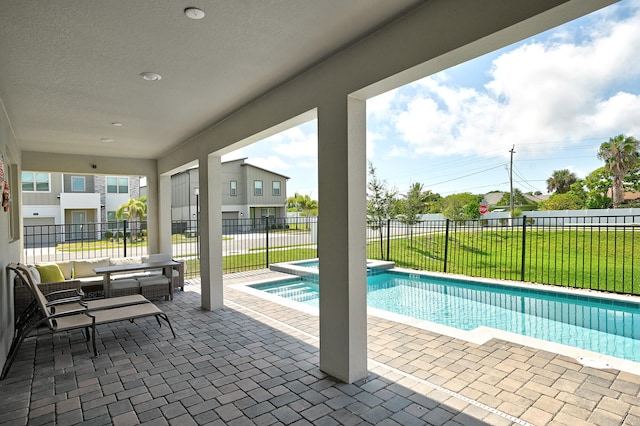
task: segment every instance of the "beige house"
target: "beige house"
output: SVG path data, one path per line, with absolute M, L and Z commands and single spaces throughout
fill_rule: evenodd
M 320 370 L 348 383 L 367 377 L 366 247 L 366 99 L 521 40 L 613 3 L 609 0 L 440 0 L 296 1 L 296 8 L 289 2 L 215 2 L 200 2 L 206 17 L 196 20 L 176 1 L 107 1 L 79 0 L 39 2 L 36 7 L 28 1 L 12 0 L 2 2 L 0 17 L 0 147 L 2 174 L 13 190 L 8 212 L 0 211 L 0 268 L 20 260 L 23 250 L 21 172 L 34 170 L 77 175 L 93 174 L 146 176 L 149 196 L 148 239 L 150 252 L 171 252 L 171 175 L 198 165 L 201 238 L 201 306 L 207 310 L 223 307 L 222 262 L 222 155 L 314 118 L 318 124 L 318 196 L 322 203 L 318 240 L 320 263 Z M 5 360 L 13 331 L 12 288 L 8 274 L 2 273 L 0 281 L 0 343 L 0 364 Z
M 288 177 L 253 165 L 246 162 L 246 158 L 221 163 L 222 169 L 220 185 L 222 197 L 222 220 L 252 219 L 256 223 L 286 217 L 286 188 Z M 198 168 L 193 168 L 171 176 L 172 188 L 172 221 L 189 221 L 196 220 L 199 204 L 199 179 Z
M 140 195 L 140 177 L 91 175 L 22 171 L 21 178 L 23 224 L 26 228 L 24 239 L 25 247 L 36 245 L 45 246 L 61 241 L 85 238 L 101 238 L 101 234 L 109 229 L 94 225 L 117 221 L 115 211 L 132 197 L 137 199 Z M 66 225 L 61 228 L 52 225 Z

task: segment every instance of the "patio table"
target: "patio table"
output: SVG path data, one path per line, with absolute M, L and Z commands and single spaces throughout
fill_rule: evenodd
M 170 282 L 169 286 L 170 290 L 170 297 L 173 298 L 172 272 L 174 269 L 179 267 L 182 263 L 172 260 L 166 261 L 150 262 L 144 263 L 106 266 L 93 268 L 96 274 L 104 275 L 103 286 L 105 297 L 110 297 L 111 279 L 111 274 L 130 272 L 158 269 L 162 269 L 165 276 L 169 278 Z

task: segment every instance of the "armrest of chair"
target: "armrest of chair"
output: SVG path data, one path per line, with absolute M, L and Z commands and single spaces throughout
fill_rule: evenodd
M 94 317 L 88 310 L 88 306 L 79 305 L 79 307 L 74 309 L 65 310 L 61 312 L 55 313 L 51 313 L 46 319 L 52 320 L 63 317 L 75 315 L 79 314 L 83 314 L 88 316 L 92 318 Z
M 75 296 L 77 297 L 72 297 L 60 299 L 52 300 L 54 301 L 50 301 L 45 305 L 48 307 L 54 307 L 58 305 L 66 304 L 71 303 L 77 303 L 83 306 L 88 306 L 80 296 Z
M 54 300 L 62 298 L 74 298 L 78 297 L 80 298 L 84 298 L 84 293 L 79 285 L 77 288 L 72 288 L 54 291 L 49 293 L 44 294 L 47 300 Z M 66 294 L 69 294 L 69 296 L 65 297 Z
M 14 317 L 17 318 L 33 300 L 33 296 L 30 290 L 24 285 L 23 285 L 21 280 L 17 279 L 14 289 Z M 43 283 L 37 284 L 41 292 L 46 295 L 60 291 L 78 291 L 80 284 L 77 280 L 67 280 L 69 281 Z M 64 297 L 64 294 L 53 294 L 50 299 L 53 300 Z

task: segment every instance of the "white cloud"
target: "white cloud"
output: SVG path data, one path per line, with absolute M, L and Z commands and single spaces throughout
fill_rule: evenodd
M 497 152 L 507 156 L 506 146 L 522 144 L 519 151 L 524 154 L 554 150 L 552 141 L 577 141 L 589 138 L 605 138 L 619 133 L 640 134 L 640 93 L 611 92 L 612 87 L 640 82 L 640 13 L 625 20 L 602 22 L 608 16 L 603 13 L 595 30 L 583 26 L 573 31 L 589 29 L 592 33 L 581 34 L 581 41 L 566 28 L 557 31 L 545 42 L 531 41 L 495 58 L 484 90 L 455 86 L 447 77 L 446 73 L 426 78 L 413 84 L 410 89 L 402 89 L 374 98 L 371 109 L 372 118 L 380 118 L 381 129 L 390 122 L 399 136 L 394 141 L 393 155 L 450 155 L 454 154 L 492 156 Z M 409 92 L 411 97 L 402 109 L 398 110 L 398 101 Z M 387 118 L 382 118 L 382 107 L 387 107 Z
M 398 89 L 394 89 L 367 100 L 366 106 L 366 110 L 368 119 L 376 118 L 377 117 L 386 115 L 398 93 Z
M 584 179 L 590 172 L 591 171 L 588 172 L 572 165 L 570 165 L 566 167 L 569 171 L 573 173 L 580 179 Z
M 240 150 L 233 151 L 227 154 L 222 155 L 221 157 L 221 161 L 224 162 L 231 161 L 243 158 L 245 158 L 248 156 L 244 153 L 243 149 L 238 149 Z
M 313 158 L 317 157 L 317 136 L 315 132 L 309 133 L 305 133 L 301 127 L 296 127 L 287 130 L 262 141 L 261 144 L 269 145 L 270 149 L 282 156 L 292 158 Z
M 283 160 L 277 156 L 269 156 L 267 157 L 253 157 L 247 160 L 247 163 L 251 164 L 255 166 L 279 173 L 283 170 L 291 169 L 292 165 L 290 163 Z

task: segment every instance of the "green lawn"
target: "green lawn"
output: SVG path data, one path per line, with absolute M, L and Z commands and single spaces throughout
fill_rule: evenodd
M 61 243 L 56 244 L 56 250 L 66 252 L 79 252 L 89 250 L 95 250 L 116 249 L 123 248 L 125 243 L 123 239 L 115 240 L 107 240 L 78 241 Z M 128 240 L 126 242 L 127 247 L 146 247 L 147 243 L 146 239 L 144 240 L 137 240 L 132 242 Z
M 259 269 L 267 267 L 265 252 L 254 252 L 256 253 L 223 256 L 223 273 L 228 273 Z M 293 249 L 274 250 L 269 252 L 269 264 L 289 261 L 302 260 L 316 257 L 316 252 L 315 248 L 311 249 L 303 248 L 297 248 Z M 198 276 L 200 269 L 200 261 L 196 256 L 187 258 L 187 276 Z
M 471 276 L 533 282 L 640 295 L 640 271 L 634 266 L 640 250 L 640 231 L 633 228 L 591 230 L 587 228 L 573 228 L 559 231 L 531 228 L 527 230 L 523 256 L 522 229 L 514 227 L 466 229 L 462 232 L 450 232 L 447 250 L 445 254 L 445 235 L 443 231 L 410 235 L 396 235 L 389 242 L 389 260 L 404 268 L 441 272 L 446 272 Z M 252 249 L 252 253 L 226 256 L 222 259 L 224 273 L 235 272 L 268 267 L 265 250 Z M 297 246 L 293 248 L 284 246 L 269 248 L 269 263 L 315 258 L 318 254 L 315 247 Z M 125 245 L 121 238 L 119 241 L 87 241 L 58 244 L 58 250 L 69 252 L 91 250 L 117 249 Z M 387 241 L 383 239 L 382 255 L 379 238 L 368 240 L 367 257 L 371 259 L 387 259 Z M 186 254 L 188 276 L 198 275 L 200 268 L 199 261 L 196 256 Z M 172 236 L 174 244 L 195 243 L 197 238 L 176 234 Z M 146 245 L 146 241 L 127 242 L 127 246 L 132 248 Z
M 524 281 L 636 294 L 640 294 L 639 270 L 634 267 L 634 250 L 637 256 L 640 247 L 640 232 L 613 230 L 591 231 L 587 229 L 575 229 L 563 231 L 535 230 L 526 231 Z M 461 233 L 450 233 L 445 272 L 481 277 L 515 280 L 520 280 L 522 276 L 522 232 L 515 227 L 496 230 L 479 230 Z M 390 240 L 390 260 L 402 267 L 443 272 L 445 264 L 445 250 L 444 233 L 416 236 L 411 241 L 407 236 Z M 367 253 L 368 258 L 382 259 L 379 241 L 369 241 Z M 383 247 L 386 255 L 386 240 Z

